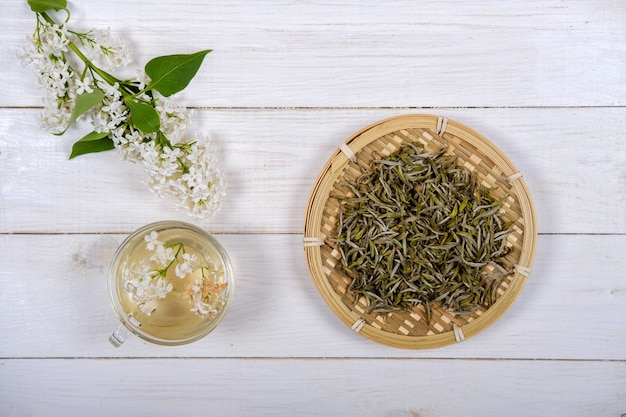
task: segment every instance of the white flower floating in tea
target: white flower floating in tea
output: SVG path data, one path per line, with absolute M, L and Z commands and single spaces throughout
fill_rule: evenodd
M 151 306 L 153 301 L 163 299 L 171 294 L 173 287 L 171 279 L 189 280 L 184 286 L 185 290 L 182 295 L 191 305 L 190 310 L 201 317 L 213 317 L 225 306 L 228 284 L 219 281 L 217 269 L 212 265 L 199 263 L 196 255 L 186 251 L 183 242 L 164 243 L 159 241 L 157 232 L 153 231 L 144 238 L 149 255 L 137 265 L 133 263 L 123 270 L 123 281 L 125 290 L 131 294 L 132 298 L 140 304 Z M 151 314 L 148 310 L 145 314 Z
M 152 59 L 134 79 L 120 80 L 109 72 L 126 64 L 129 57 L 128 49 L 123 41 L 115 39 L 107 32 L 94 30 L 79 32 L 68 28 L 69 14 L 66 0 L 27 0 L 37 18 L 36 30 L 30 39 L 30 45 L 21 52 L 22 63 L 33 68 L 45 93 L 42 124 L 56 135 L 62 135 L 80 118 L 90 115 L 92 131 L 74 144 L 70 159 L 83 154 L 117 149 L 123 159 L 141 164 L 149 177 L 148 185 L 156 195 L 175 197 L 176 207 L 185 211 L 193 217 L 209 217 L 220 209 L 225 187 L 222 172 L 217 168 L 214 149 L 206 135 L 189 139 L 183 136 L 190 119 L 187 110 L 173 101 L 170 96 L 184 89 L 195 75 L 209 49 L 192 54 L 163 56 Z M 61 24 L 58 15 L 63 12 L 66 18 Z
M 191 302 L 193 306 L 190 310 L 202 317 L 212 317 L 217 314 L 225 302 L 225 292 L 228 287 L 227 283 L 219 283 L 212 279 L 206 279 L 206 278 L 196 282 L 194 285 L 186 285 L 185 297 Z

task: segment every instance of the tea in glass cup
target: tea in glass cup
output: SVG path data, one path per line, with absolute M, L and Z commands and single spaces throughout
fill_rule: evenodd
M 110 337 L 111 343 L 119 347 L 130 332 L 150 342 L 165 345 L 180 345 L 198 340 L 214 329 L 226 312 L 232 298 L 234 287 L 232 267 L 226 252 L 216 239 L 204 230 L 194 225 L 178 221 L 163 221 L 144 226 L 129 236 L 116 251 L 110 266 L 108 280 L 110 294 L 113 307 L 122 324 Z

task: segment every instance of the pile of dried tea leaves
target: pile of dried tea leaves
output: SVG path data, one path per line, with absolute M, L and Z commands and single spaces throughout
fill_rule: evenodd
M 467 169 L 457 164 L 455 157 L 445 155 L 445 148 L 437 153 L 426 152 L 417 144 L 406 144 L 388 157 L 373 160 L 370 168 L 354 181 L 345 181 L 338 187 L 344 187 L 348 195 L 334 196 L 340 200 L 339 220 L 334 240 L 341 255 L 341 270 L 352 280 L 349 289 L 358 296 L 366 297 L 372 312 L 386 313 L 399 310 L 407 310 L 422 304 L 430 321 L 432 306 L 438 306 L 457 314 L 470 313 L 480 306 L 489 307 L 495 300 L 497 287 L 509 271 L 502 261 L 508 251 L 506 238 L 510 230 L 497 215 L 502 203 L 494 200 Z

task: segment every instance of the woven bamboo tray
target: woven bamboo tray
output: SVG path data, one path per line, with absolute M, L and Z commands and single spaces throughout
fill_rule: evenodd
M 365 337 L 383 344 L 403 349 L 431 349 L 457 343 L 475 335 L 499 319 L 518 297 L 529 275 L 535 253 L 537 234 L 535 210 L 529 191 L 520 173 L 509 159 L 487 139 L 473 130 L 457 122 L 432 115 L 403 115 L 378 122 L 354 134 L 335 151 L 323 169 L 312 191 L 307 208 L 304 235 L 304 249 L 309 270 L 317 288 L 334 313 L 352 330 Z M 357 164 L 366 165 L 374 158 L 373 154 L 388 156 L 406 142 L 420 142 L 427 151 L 436 152 L 447 146 L 446 153 L 455 155 L 459 164 L 476 173 L 481 184 L 488 188 L 492 197 L 505 200 L 500 213 L 502 219 L 513 224 L 507 243 L 511 250 L 504 260 L 513 267 L 514 273 L 502 281 L 497 291 L 497 301 L 488 308 L 481 307 L 472 314 L 457 316 L 440 308 L 432 308 L 430 322 L 426 318 L 425 310 L 421 305 L 410 310 L 385 314 L 369 313 L 365 298 L 358 299 L 348 289 L 350 281 L 339 269 L 339 254 L 330 239 L 335 231 L 339 212 L 339 204 L 335 196 L 340 193 L 337 182 L 344 179 L 354 180 L 361 172 Z

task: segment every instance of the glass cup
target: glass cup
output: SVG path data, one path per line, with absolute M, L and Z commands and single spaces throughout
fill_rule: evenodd
M 217 240 L 204 230 L 194 225 L 178 221 L 160 221 L 140 228 L 125 239 L 114 254 L 108 273 L 108 285 L 113 308 L 122 323 L 109 339 L 112 344 L 119 347 L 131 333 L 147 341 L 162 345 L 180 345 L 196 341 L 211 332 L 224 316 L 232 299 L 234 287 L 233 272 L 229 257 Z

